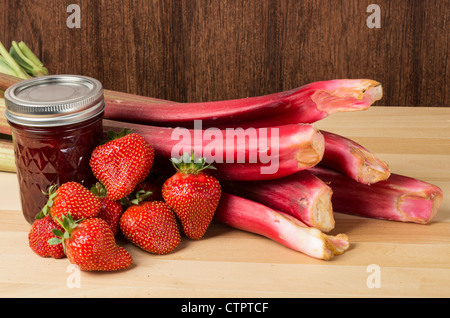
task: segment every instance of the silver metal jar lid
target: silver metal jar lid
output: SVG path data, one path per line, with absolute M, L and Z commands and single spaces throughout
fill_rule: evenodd
M 76 123 L 87 120 L 98 115 L 103 111 L 105 107 L 102 84 L 97 80 L 89 77 L 76 75 L 50 75 L 24 80 L 9 87 L 4 94 L 6 108 L 5 112 L 5 116 L 10 122 L 26 126 L 41 127 L 58 126 Z

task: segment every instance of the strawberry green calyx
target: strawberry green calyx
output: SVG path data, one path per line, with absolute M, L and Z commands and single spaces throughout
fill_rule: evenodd
M 120 204 L 124 207 L 128 207 L 132 205 L 136 205 L 143 201 L 151 195 L 152 193 L 151 191 L 139 190 L 132 193 L 128 196 L 121 199 L 120 200 Z M 106 188 L 102 183 L 98 182 L 96 184 L 91 187 L 91 192 L 98 198 L 106 198 L 108 197 Z
M 183 153 L 180 158 L 172 158 L 170 159 L 173 165 L 177 171 L 183 174 L 197 174 L 206 169 L 212 169 L 216 170 L 216 168 L 210 164 L 206 164 L 206 160 L 204 157 L 196 158 L 194 152 L 190 153 L 192 154 Z
M 47 215 L 50 214 L 50 209 L 53 205 L 54 199 L 55 198 L 57 194 L 56 189 L 57 191 L 57 185 L 51 185 L 49 188 L 47 193 L 43 191 L 41 192 L 45 195 L 48 196 L 48 200 L 46 204 L 42 209 L 36 216 L 35 219 L 41 219 Z
M 141 189 L 130 194 L 130 195 L 120 199 L 121 204 L 125 207 L 129 207 L 133 205 L 137 205 L 142 202 L 146 200 L 147 198 L 153 194 L 153 192 L 152 191 L 148 191 Z
M 140 191 L 135 192 L 135 198 L 130 201 L 131 203 L 132 204 L 137 205 L 141 202 L 148 198 L 152 193 L 152 191 L 138 190 Z
M 90 188 L 91 192 L 97 197 L 107 197 L 107 192 L 105 187 L 102 183 L 98 182 Z
M 133 130 L 129 130 L 125 128 L 118 132 L 112 131 L 108 131 L 107 134 L 108 140 L 113 140 L 121 138 L 131 133 L 132 131 Z
M 55 221 L 62 227 L 64 231 L 62 231 L 58 229 L 53 229 L 52 232 L 56 237 L 48 240 L 49 245 L 56 245 L 60 243 L 62 243 L 63 248 L 65 253 L 66 248 L 65 244 L 65 240 L 69 239 L 70 238 L 73 231 L 83 219 L 75 220 L 74 220 L 69 212 L 67 215 L 63 216 L 63 219 L 55 218 Z
M 100 141 L 100 145 L 103 145 L 110 141 L 123 137 L 131 133 L 132 131 L 131 129 L 123 128 L 123 129 L 118 132 L 117 132 L 113 130 L 108 130 L 106 133 L 106 138 Z

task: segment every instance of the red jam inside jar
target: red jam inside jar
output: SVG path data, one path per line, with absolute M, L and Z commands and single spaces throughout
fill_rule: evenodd
M 92 151 L 99 144 L 102 137 L 103 128 L 102 124 L 104 105 L 101 84 L 96 80 L 86 77 L 64 75 L 44 77 L 25 81 L 11 87 L 5 92 L 6 110 L 5 114 L 11 127 L 13 137 L 16 167 L 23 215 L 29 223 L 34 222 L 36 216 L 46 204 L 48 197 L 42 193 L 47 192 L 49 187 L 55 184 L 59 186 L 65 182 L 74 181 L 78 182 L 89 188 L 96 182 L 91 170 L 89 162 Z

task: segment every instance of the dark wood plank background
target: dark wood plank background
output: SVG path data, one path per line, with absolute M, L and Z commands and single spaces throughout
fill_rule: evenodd
M 182 102 L 228 99 L 267 94 L 297 87 L 310 82 L 338 78 L 373 78 L 383 83 L 385 96 L 377 105 L 402 106 L 450 106 L 450 0 L 306 0 L 302 1 L 286 0 L 167 0 L 161 1 L 127 0 L 27 0 L 0 0 L 0 41 L 9 47 L 11 40 L 25 41 L 39 56 L 52 73 L 74 73 L 92 76 L 101 80 L 106 88 Z M 367 5 L 377 3 L 381 9 L 381 29 L 371 29 L 366 26 Z M 81 7 L 81 28 L 67 28 L 67 6 L 73 2 Z

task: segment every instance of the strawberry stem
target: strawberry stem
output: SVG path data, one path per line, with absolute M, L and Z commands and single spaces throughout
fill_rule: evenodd
M 56 190 L 58 188 L 56 184 L 50 186 L 47 193 L 43 191 L 41 192 L 45 195 L 48 196 L 48 200 L 46 204 L 36 216 L 35 219 L 41 219 L 50 213 L 50 209 L 53 205 L 54 199 L 57 194 Z
M 151 191 L 140 190 L 136 192 L 135 197 L 132 201 L 131 199 L 131 203 L 136 205 L 143 201 L 147 198 L 152 194 L 152 191 Z

